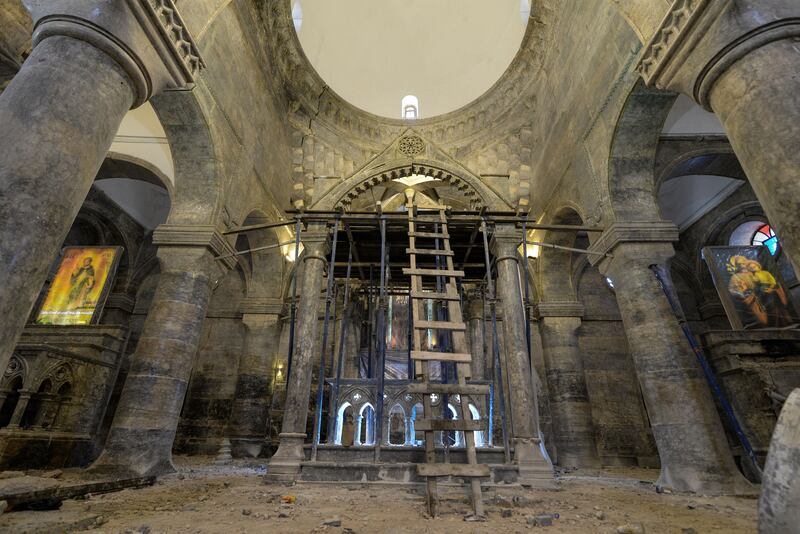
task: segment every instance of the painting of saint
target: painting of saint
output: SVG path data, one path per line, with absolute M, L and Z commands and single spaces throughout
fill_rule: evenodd
M 775 260 L 765 247 L 757 246 L 740 246 L 738 247 L 707 247 L 703 249 L 703 255 L 708 265 L 724 307 L 734 329 L 783 328 L 791 327 L 800 323 L 778 271 Z
M 38 313 L 36 323 L 41 324 L 66 325 L 81 325 L 90 324 L 98 319 L 108 292 L 111 286 L 122 251 L 121 247 L 67 247 L 63 250 L 59 267 L 51 284 L 44 302 Z

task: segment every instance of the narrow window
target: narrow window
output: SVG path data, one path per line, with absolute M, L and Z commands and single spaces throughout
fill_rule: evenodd
M 403 119 L 415 119 L 419 118 L 419 101 L 417 97 L 413 95 L 408 95 L 402 98 L 401 105 L 401 115 Z
M 295 0 L 292 9 L 292 16 L 296 32 L 299 33 L 301 29 L 303 20 L 303 13 L 301 5 L 300 0 Z

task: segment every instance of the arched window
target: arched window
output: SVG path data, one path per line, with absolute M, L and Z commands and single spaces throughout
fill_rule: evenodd
M 408 95 L 402 98 L 401 105 L 401 117 L 404 119 L 415 119 L 419 118 L 419 101 L 417 97 L 413 95 Z
M 757 246 L 766 246 L 770 251 L 773 256 L 776 255 L 779 249 L 779 240 L 771 226 L 768 224 L 764 224 L 756 231 L 751 240 L 752 245 Z
M 531 0 L 520 0 L 520 15 L 522 19 L 523 23 L 527 23 L 531 13 Z
M 780 241 L 774 230 L 768 222 L 761 220 L 752 220 L 741 224 L 732 232 L 729 241 L 729 245 L 736 246 L 766 246 L 772 255 L 776 255 L 780 249 Z
M 303 13 L 301 4 L 300 0 L 295 0 L 293 4 L 292 11 L 292 16 L 295 29 L 298 34 L 301 30 L 303 19 Z

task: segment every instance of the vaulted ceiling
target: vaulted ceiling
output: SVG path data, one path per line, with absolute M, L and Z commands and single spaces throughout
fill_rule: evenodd
M 530 9 L 528 0 L 306 0 L 293 0 L 293 15 L 300 42 L 311 64 L 330 88 L 350 103 L 368 112 L 385 117 L 400 118 L 402 96 L 413 94 L 420 99 L 420 117 L 432 117 L 458 109 L 479 97 L 498 81 L 518 52 L 525 33 Z

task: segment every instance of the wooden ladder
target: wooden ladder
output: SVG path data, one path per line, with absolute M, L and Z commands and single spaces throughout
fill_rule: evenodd
M 453 260 L 445 208 L 440 207 L 438 218 L 419 219 L 413 203 L 413 196 L 408 195 L 407 200 L 409 235 L 409 247 L 406 251 L 410 259 L 410 267 L 402 270 L 411 280 L 410 303 L 412 307 L 413 325 L 413 343 L 411 357 L 414 362 L 414 377 L 422 381 L 409 385 L 408 393 L 423 395 L 424 419 L 415 421 L 415 429 L 425 433 L 426 464 L 417 464 L 418 475 L 427 478 L 427 490 L 426 501 L 428 512 L 433 518 L 437 512 L 437 477 L 457 477 L 469 480 L 474 519 L 483 519 L 484 513 L 479 479 L 491 476 L 489 466 L 477 464 L 474 432 L 483 430 L 483 420 L 473 420 L 469 407 L 469 396 L 490 394 L 489 385 L 466 384 L 470 377 L 472 356 L 467 350 L 466 336 L 456 279 L 464 277 L 464 272 L 455 270 Z M 438 431 L 463 431 L 467 464 L 437 463 L 434 433 Z M 460 396 L 460 415 L 458 420 L 433 419 L 431 395 L 456 395 Z M 422 351 L 422 332 L 430 329 L 452 332 L 452 352 Z M 433 362 L 456 362 L 458 379 L 457 383 L 450 384 L 434 383 L 430 381 Z M 449 321 L 424 320 L 423 301 L 428 299 L 447 302 Z M 416 255 L 430 255 L 446 258 L 446 269 L 418 269 Z M 423 277 L 447 277 L 446 291 L 442 293 L 423 292 Z M 417 238 L 429 240 L 439 239 L 443 245 L 441 249 L 417 248 Z M 439 224 L 438 232 L 417 232 L 416 223 Z

